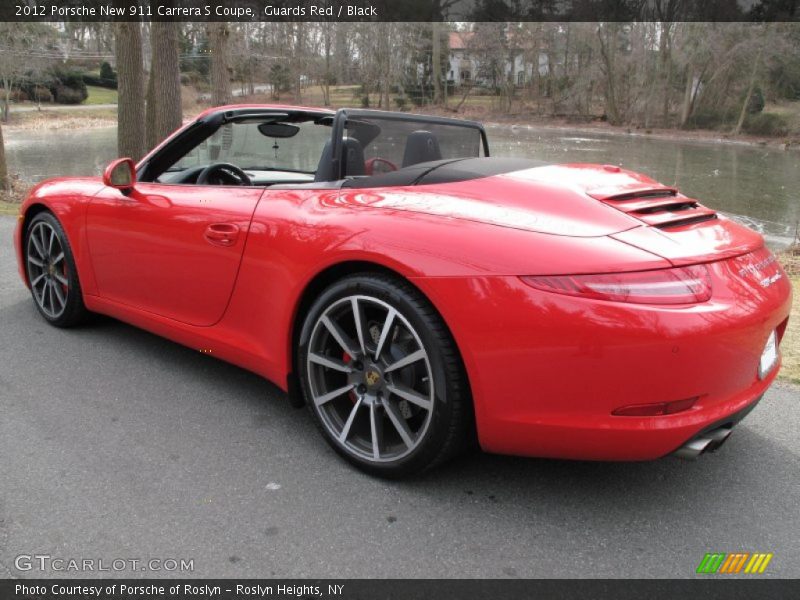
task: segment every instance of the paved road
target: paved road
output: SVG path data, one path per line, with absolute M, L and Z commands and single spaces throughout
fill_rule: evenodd
M 774 551 L 768 576 L 800 577 L 798 502 L 800 495 L 800 388 L 776 385 L 719 452 L 690 463 L 670 459 L 644 464 L 608 464 L 508 458 L 475 453 L 416 481 L 391 483 L 369 478 L 349 468 L 330 452 L 303 411 L 292 409 L 275 386 L 241 370 L 107 318 L 82 329 L 63 331 L 45 325 L 16 276 L 9 240 L 14 219 L 0 216 L 0 576 L 33 576 L 15 569 L 14 558 L 21 554 L 45 554 L 66 558 L 194 558 L 195 576 L 256 577 L 551 577 L 556 576 L 689 577 L 706 551 Z

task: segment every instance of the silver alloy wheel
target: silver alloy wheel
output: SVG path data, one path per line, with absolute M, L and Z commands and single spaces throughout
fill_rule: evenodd
M 385 462 L 397 460 L 409 454 L 421 443 L 430 424 L 434 403 L 434 382 L 429 357 L 419 336 L 406 318 L 396 308 L 381 300 L 367 295 L 352 295 L 338 300 L 329 306 L 318 318 L 311 333 L 306 360 L 307 376 L 315 410 L 331 436 L 350 453 L 372 462 Z
M 67 264 L 63 247 L 56 231 L 50 224 L 44 221 L 39 221 L 33 227 L 28 238 L 26 261 L 28 277 L 35 300 L 40 309 L 50 318 L 56 319 L 62 315 L 66 309 L 69 291 L 69 280 L 67 274 Z

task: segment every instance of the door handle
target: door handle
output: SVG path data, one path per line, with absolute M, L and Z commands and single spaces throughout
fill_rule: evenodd
M 216 223 L 208 226 L 205 231 L 204 236 L 207 241 L 215 245 L 224 246 L 228 247 L 234 245 L 237 240 L 239 232 L 239 227 L 231 223 Z

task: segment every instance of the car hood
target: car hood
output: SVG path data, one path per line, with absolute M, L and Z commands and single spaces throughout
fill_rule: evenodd
M 687 264 L 742 254 L 764 245 L 760 235 L 723 217 L 681 193 L 646 176 L 611 165 L 565 164 L 538 166 L 471 179 L 428 183 L 437 180 L 428 173 L 415 185 L 392 188 L 343 189 L 338 201 L 347 205 L 395 211 L 408 211 L 552 235 L 579 237 L 609 236 L 678 264 Z M 494 159 L 471 159 L 468 163 Z

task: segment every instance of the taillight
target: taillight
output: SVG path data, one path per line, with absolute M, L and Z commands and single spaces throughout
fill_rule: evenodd
M 525 283 L 537 289 L 567 295 L 600 300 L 649 304 L 681 304 L 705 302 L 711 297 L 711 282 L 708 270 L 705 265 L 692 266 L 648 271 L 606 274 L 549 276 L 526 276 L 520 277 Z

